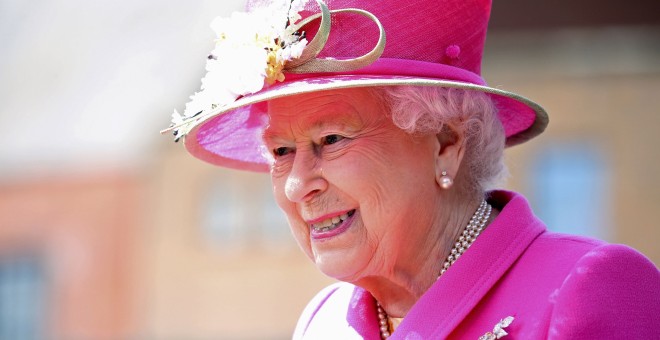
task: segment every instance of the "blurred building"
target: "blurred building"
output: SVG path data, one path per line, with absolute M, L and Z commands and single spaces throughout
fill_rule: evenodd
M 157 131 L 169 123 L 169 111 L 182 105 L 197 86 L 212 36 L 207 24 L 218 13 L 229 14 L 239 3 L 145 1 L 138 4 L 49 1 L 36 8 L 18 3 L 0 5 L 0 100 L 0 124 L 5 141 L 0 146 L 0 339 L 287 339 L 305 303 L 322 287 L 333 281 L 320 275 L 290 237 L 285 220 L 273 202 L 268 176 L 216 168 L 195 160 Z M 660 27 L 658 2 L 571 1 L 546 2 L 512 1 L 495 3 L 483 68 L 488 83 L 532 98 L 550 111 L 550 128 L 539 138 L 506 151 L 512 179 L 504 186 L 523 192 L 552 230 L 591 235 L 637 248 L 658 264 L 660 249 L 655 245 L 660 237 L 652 213 L 660 198 L 660 161 L 657 153 L 660 99 Z

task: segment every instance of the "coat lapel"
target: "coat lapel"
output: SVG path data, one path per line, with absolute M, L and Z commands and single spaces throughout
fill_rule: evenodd
M 534 216 L 526 200 L 520 195 L 510 192 L 498 191 L 492 193 L 490 201 L 497 207 L 504 207 L 497 218 L 486 228 L 472 245 L 422 297 L 409 312 L 391 339 L 444 339 L 450 334 L 527 248 L 535 238 L 545 231 L 545 227 L 541 221 Z

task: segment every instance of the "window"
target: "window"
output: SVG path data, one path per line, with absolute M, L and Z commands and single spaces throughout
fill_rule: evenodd
M 234 188 L 230 181 L 219 179 L 213 181 L 209 187 L 204 200 L 202 209 L 203 215 L 202 227 L 204 231 L 204 236 L 208 238 L 211 243 L 220 244 L 232 244 L 242 242 L 245 234 L 242 217 L 244 210 L 249 209 L 243 203 L 239 194 Z
M 201 207 L 203 235 L 210 243 L 223 248 L 230 246 L 254 245 L 255 241 L 262 245 L 284 246 L 288 247 L 292 245 L 292 239 L 285 216 L 276 203 L 273 196 L 268 176 L 253 174 L 238 174 L 232 175 L 220 176 L 213 178 L 204 195 Z
M 0 339 L 28 340 L 44 338 L 45 314 L 45 277 L 43 268 L 38 260 L 33 257 L 17 257 L 19 258 L 0 259 Z
M 609 188 L 609 167 L 606 159 L 598 146 L 588 143 L 577 143 L 563 142 L 554 144 L 543 149 L 536 155 L 532 162 L 529 187 L 531 191 L 530 200 L 536 213 L 547 225 L 549 229 L 553 231 L 584 235 L 608 239 L 609 234 L 611 217 L 609 207 L 611 194 Z
M 258 227 L 262 236 L 266 237 L 268 241 L 276 243 L 289 242 L 292 238 L 284 212 L 280 209 L 275 200 L 272 191 L 267 185 L 266 190 L 261 191 L 261 200 L 260 204 L 262 212 Z

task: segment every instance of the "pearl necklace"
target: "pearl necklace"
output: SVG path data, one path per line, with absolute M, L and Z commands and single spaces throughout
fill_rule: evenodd
M 471 246 L 486 225 L 491 214 L 492 208 L 484 199 L 472 217 L 465 229 L 454 245 L 443 265 L 438 278 L 447 271 L 450 266 Z M 380 303 L 376 301 L 381 337 L 383 339 L 389 338 L 394 329 L 390 319 Z

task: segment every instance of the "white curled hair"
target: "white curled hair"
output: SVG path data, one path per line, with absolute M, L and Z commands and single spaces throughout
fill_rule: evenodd
M 505 145 L 505 136 L 503 127 L 497 115 L 497 110 L 491 98 L 484 92 L 452 88 L 409 86 L 374 88 L 376 96 L 382 98 L 389 109 L 391 119 L 399 127 L 410 134 L 449 133 L 449 127 L 464 133 L 465 153 L 458 173 L 455 177 L 463 177 L 461 189 L 473 194 L 480 194 L 495 187 L 508 174 L 503 159 L 503 152 Z

